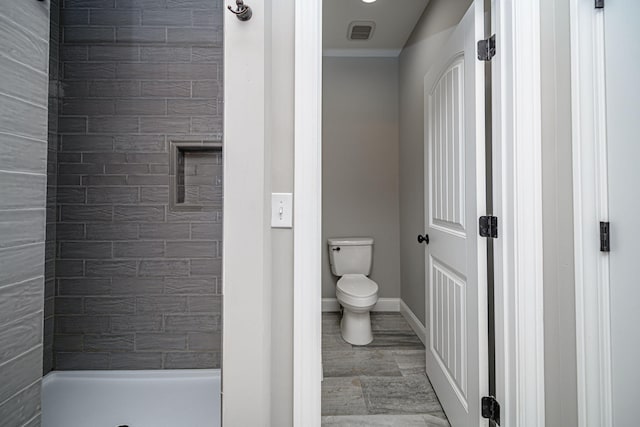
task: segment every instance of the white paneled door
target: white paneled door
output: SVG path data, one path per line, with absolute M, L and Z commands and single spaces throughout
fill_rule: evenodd
M 484 64 L 476 59 L 476 42 L 484 37 L 483 16 L 483 0 L 476 0 L 467 12 L 425 77 L 424 84 L 425 108 L 425 197 L 426 229 L 429 239 L 426 254 L 426 272 L 427 342 L 426 361 L 427 373 L 453 427 L 483 426 L 486 421 L 480 416 L 480 400 L 488 390 L 487 273 L 486 241 L 478 236 L 478 217 L 485 214 L 485 167 Z
M 640 254 L 640 193 L 637 188 L 640 181 L 640 84 L 638 80 L 640 73 L 640 28 L 637 23 L 640 18 L 640 3 L 636 0 L 613 0 L 605 2 L 604 12 L 606 109 L 608 160 L 608 181 L 610 236 L 610 289 L 612 417 L 614 427 L 632 426 L 639 425 L 638 410 L 640 375 L 640 337 L 637 330 L 640 320 L 640 280 L 637 267 Z M 599 242 L 588 242 L 595 246 Z

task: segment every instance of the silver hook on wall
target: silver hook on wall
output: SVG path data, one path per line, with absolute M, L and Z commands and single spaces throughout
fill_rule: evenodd
M 250 7 L 244 4 L 243 0 L 236 0 L 236 10 L 233 9 L 232 6 L 228 6 L 229 11 L 236 15 L 237 18 L 241 21 L 247 21 L 251 19 L 252 15 L 252 11 Z

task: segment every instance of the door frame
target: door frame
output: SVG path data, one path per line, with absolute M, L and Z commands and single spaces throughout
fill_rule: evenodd
M 544 351 L 542 233 L 541 100 L 540 75 L 540 6 L 538 0 L 494 0 L 492 10 L 497 36 L 497 53 L 493 65 L 493 172 L 494 214 L 500 218 L 500 234 L 495 243 L 496 353 L 497 398 L 501 405 L 502 425 L 519 426 L 545 426 L 544 395 Z M 321 401 L 321 226 L 322 140 L 321 136 L 322 44 L 322 0 L 296 1 L 295 20 L 295 91 L 294 282 L 294 408 L 293 421 L 295 427 L 320 427 Z
M 570 1 L 571 44 L 572 118 L 575 277 L 578 408 L 578 426 L 583 427 L 613 425 L 612 398 L 609 279 L 609 256 L 599 251 L 599 221 L 608 221 L 608 178 L 606 120 L 604 9 L 595 9 L 593 3 L 576 0 Z

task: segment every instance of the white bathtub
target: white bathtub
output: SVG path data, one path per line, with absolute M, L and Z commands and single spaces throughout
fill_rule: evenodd
M 54 371 L 44 377 L 42 391 L 42 427 L 49 427 L 220 427 L 220 370 L 153 370 L 147 371 Z

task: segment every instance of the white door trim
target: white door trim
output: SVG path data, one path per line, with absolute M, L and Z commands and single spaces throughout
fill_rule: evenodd
M 604 10 L 595 9 L 592 2 L 571 0 L 570 9 L 571 31 L 572 131 L 574 202 L 574 228 L 577 355 L 578 417 L 580 427 L 612 426 L 612 402 L 609 291 L 609 256 L 599 252 L 599 221 L 608 221 L 607 159 L 604 36 Z
M 495 273 L 496 359 L 496 395 L 502 407 L 501 425 L 529 427 L 545 425 L 544 385 L 544 339 L 543 294 L 541 123 L 540 42 L 540 5 L 538 0 L 494 0 L 492 8 L 494 31 L 497 35 L 497 53 L 492 66 L 493 94 L 493 184 L 494 213 L 499 217 L 499 237 L 494 243 Z
M 295 1 L 295 77 L 294 208 L 294 313 L 293 395 L 294 405 L 293 424 L 298 427 L 319 427 L 321 420 L 321 273 L 322 181 L 322 108 L 322 0 Z
M 494 106 L 494 212 L 500 219 L 500 235 L 495 244 L 497 396 L 502 408 L 502 425 L 519 426 L 544 426 L 544 357 L 542 272 L 542 205 L 540 65 L 540 31 L 539 0 L 494 0 L 498 54 L 494 59 L 493 74 L 497 85 L 493 88 Z M 316 427 L 320 425 L 321 349 L 321 294 L 320 290 L 321 234 L 321 122 L 322 0 L 296 1 L 295 26 L 295 85 L 294 292 L 294 427 Z

